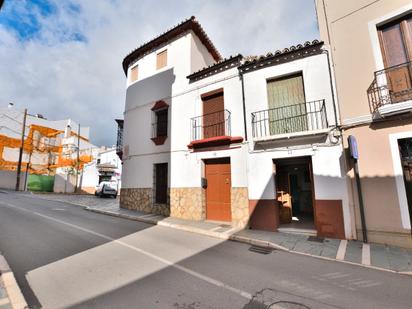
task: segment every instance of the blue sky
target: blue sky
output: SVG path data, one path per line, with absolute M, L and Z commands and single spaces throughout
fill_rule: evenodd
M 116 133 L 115 118 L 122 118 L 125 96 L 125 78 L 121 66 L 123 57 L 138 46 L 193 15 L 197 18 L 216 46 L 224 57 L 240 53 L 244 55 L 259 55 L 319 37 L 313 0 L 158 0 L 6 0 L 0 13 L 0 105 L 4 106 L 11 101 L 20 109 L 27 107 L 31 113 L 40 113 L 51 119 L 71 119 L 91 127 L 91 140 L 98 145 L 111 145 L 115 143 Z

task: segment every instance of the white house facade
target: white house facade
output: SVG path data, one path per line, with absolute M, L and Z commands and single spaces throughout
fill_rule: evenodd
M 332 79 L 328 63 L 328 54 L 322 42 L 315 41 L 259 57 L 245 57 L 238 55 L 223 60 L 197 21 L 192 17 L 132 52 L 122 61 L 127 78 L 127 89 L 123 128 L 123 168 L 120 206 L 126 208 L 186 219 L 220 221 L 235 227 L 256 229 L 293 231 L 339 238 L 352 238 L 352 215 L 349 207 L 343 155 Z

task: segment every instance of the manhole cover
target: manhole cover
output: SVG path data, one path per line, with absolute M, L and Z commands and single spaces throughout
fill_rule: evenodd
M 314 242 L 318 242 L 322 243 L 324 242 L 324 238 L 313 236 L 309 236 L 307 240 L 310 241 Z
M 252 245 L 249 249 L 249 251 L 257 253 L 266 255 L 271 253 L 274 249 L 273 248 L 257 246 L 256 245 Z
M 310 309 L 310 307 L 306 306 L 306 305 L 295 302 L 285 301 L 280 301 L 269 305 L 268 309 Z

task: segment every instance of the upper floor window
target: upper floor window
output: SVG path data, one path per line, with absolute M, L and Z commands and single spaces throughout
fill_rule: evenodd
M 129 82 L 131 83 L 137 80 L 138 78 L 138 65 L 136 65 L 130 69 L 130 73 Z
M 298 74 L 284 77 L 267 81 L 268 110 L 269 128 L 271 135 L 302 131 L 307 130 L 307 124 L 305 96 L 304 90 L 303 77 L 301 73 Z
M 412 61 L 412 15 L 409 15 L 402 18 L 378 27 L 378 31 L 381 48 L 384 64 L 386 68 L 402 64 L 407 62 Z
M 152 109 L 152 140 L 156 145 L 160 145 L 164 144 L 168 134 L 168 104 L 161 100 L 156 102 Z
M 167 64 L 167 50 L 165 50 L 157 54 L 156 66 L 157 70 L 158 70 L 166 66 Z
M 155 136 L 153 137 L 163 137 L 167 136 L 168 118 L 168 109 L 166 108 L 161 110 L 155 111 Z

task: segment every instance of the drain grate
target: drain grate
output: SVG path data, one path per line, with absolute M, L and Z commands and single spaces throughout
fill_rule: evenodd
M 270 309 L 310 309 L 310 307 L 300 303 L 289 301 L 279 301 L 272 304 L 267 308 Z
M 256 245 L 252 245 L 249 249 L 249 251 L 257 253 L 266 255 L 271 253 L 271 252 L 275 250 L 273 248 L 257 246 Z
M 319 237 L 315 236 L 310 236 L 306 239 L 309 241 L 322 243 L 324 242 L 324 238 Z

